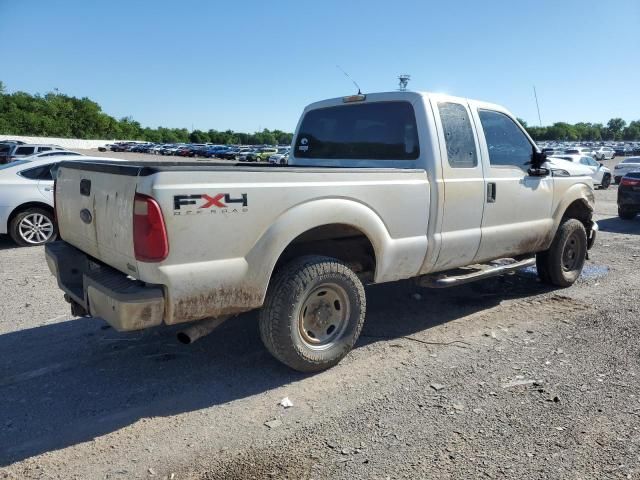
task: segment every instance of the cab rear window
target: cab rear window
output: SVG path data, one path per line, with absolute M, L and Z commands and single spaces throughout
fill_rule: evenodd
M 408 102 L 398 101 L 346 105 L 312 110 L 305 115 L 296 139 L 295 156 L 299 158 L 330 159 L 411 160 L 418 158 L 419 148 L 416 121 L 413 106 Z

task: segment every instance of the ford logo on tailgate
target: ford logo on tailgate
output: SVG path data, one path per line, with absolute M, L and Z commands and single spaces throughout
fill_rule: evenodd
M 86 224 L 90 224 L 92 221 L 92 216 L 91 212 L 87 209 L 85 208 L 80 211 L 80 217 L 82 221 Z

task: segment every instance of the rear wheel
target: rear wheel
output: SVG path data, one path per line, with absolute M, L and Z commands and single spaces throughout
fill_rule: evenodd
M 587 237 L 585 227 L 578 219 L 566 219 L 559 227 L 551 246 L 547 251 L 538 253 L 536 259 L 538 274 L 541 281 L 564 288 L 572 285 L 579 277 L 582 271 L 587 251 Z
M 265 346 L 274 357 L 293 369 L 303 372 L 318 372 L 334 366 L 351 350 L 358 338 L 364 322 L 366 303 L 364 288 L 356 274 L 343 263 L 333 258 L 318 256 L 305 256 L 291 262 L 274 275 L 267 293 L 267 297 L 259 318 L 260 334 Z
M 55 240 L 57 234 L 52 214 L 44 209 L 34 208 L 30 208 L 19 213 L 10 221 L 9 232 L 14 242 L 21 246 L 37 246 Z
M 618 207 L 618 215 L 621 219 L 628 220 L 632 220 L 636 217 L 637 213 L 635 210 L 631 210 L 623 207 Z

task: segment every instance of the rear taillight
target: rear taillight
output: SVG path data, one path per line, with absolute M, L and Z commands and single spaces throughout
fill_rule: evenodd
M 640 179 L 631 178 L 627 177 L 623 177 L 621 180 L 620 185 L 625 186 L 640 186 Z
M 133 234 L 135 255 L 137 260 L 145 262 L 158 262 L 163 260 L 168 256 L 169 248 L 166 229 L 161 209 L 157 202 L 152 198 L 142 194 L 136 193 L 134 201 L 133 224 Z

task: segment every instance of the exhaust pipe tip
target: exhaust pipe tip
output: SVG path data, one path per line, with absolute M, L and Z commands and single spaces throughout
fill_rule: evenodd
M 194 343 L 197 340 L 207 335 L 229 318 L 229 316 L 225 316 L 199 321 L 184 330 L 177 333 L 177 340 L 181 343 L 187 345 Z
M 182 344 L 187 345 L 192 343 L 191 339 L 187 333 L 183 331 L 182 331 L 177 334 L 177 338 L 178 342 Z

